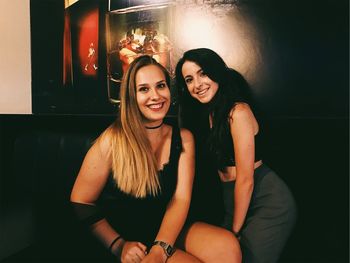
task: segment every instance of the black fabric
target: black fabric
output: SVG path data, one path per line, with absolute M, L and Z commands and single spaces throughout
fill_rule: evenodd
M 224 137 L 224 140 L 223 149 L 221 150 L 223 154 L 219 155 L 221 156 L 220 158 L 218 153 L 213 153 L 213 157 L 214 156 L 216 161 L 216 165 L 219 170 L 224 170 L 225 167 L 231 166 L 235 166 L 234 147 L 232 136 L 229 130 L 227 132 Z M 259 131 L 255 136 L 255 162 L 261 160 L 262 160 L 262 150 L 263 146 L 261 133 Z
M 131 241 L 138 241 L 148 246 L 153 242 L 160 227 L 166 208 L 174 193 L 177 182 L 177 178 L 178 162 L 182 147 L 180 132 L 178 126 L 174 125 L 172 131 L 172 137 L 169 161 L 159 173 L 159 177 L 161 189 L 160 193 L 156 196 L 147 195 L 145 198 L 136 198 L 123 192 L 118 188 L 114 179 L 110 176 L 104 189 L 98 201 L 98 205 L 105 215 L 107 220 L 118 233 L 122 235 L 124 239 Z
M 104 218 L 103 212 L 102 214 L 100 210 L 96 205 L 95 205 L 72 202 L 71 203 L 71 204 L 77 217 L 79 220 L 81 222 L 88 226 L 89 226 L 99 221 Z
M 224 215 L 224 208 L 222 200 L 222 190 L 220 178 L 212 156 L 209 151 L 207 144 L 202 141 L 196 140 L 195 169 L 195 175 L 193 185 L 191 204 L 187 221 L 190 224 L 197 221 L 202 221 L 210 224 L 219 225 L 221 222 Z

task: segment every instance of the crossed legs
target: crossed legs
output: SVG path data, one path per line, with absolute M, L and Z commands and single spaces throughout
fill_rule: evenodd
M 236 238 L 231 232 L 222 228 L 200 222 L 196 222 L 183 231 L 178 239 L 177 246 L 184 249 L 188 253 L 196 257 L 194 260 L 198 259 L 200 261 L 177 261 L 175 256 L 176 252 L 168 261 L 169 263 L 178 262 L 193 262 L 216 263 L 237 263 L 241 262 L 241 252 L 238 240 Z

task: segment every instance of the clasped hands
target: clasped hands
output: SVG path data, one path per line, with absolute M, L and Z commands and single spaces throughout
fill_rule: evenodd
M 147 247 L 143 244 L 140 242 L 135 242 L 131 241 L 131 242 L 126 241 L 123 246 L 121 256 L 121 262 L 124 263 L 140 263 L 138 262 L 145 263 L 165 263 L 167 259 L 167 257 L 162 247 L 158 246 L 152 246 L 152 247 L 148 253 L 147 252 Z

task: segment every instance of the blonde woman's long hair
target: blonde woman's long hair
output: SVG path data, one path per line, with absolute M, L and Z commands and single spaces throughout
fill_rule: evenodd
M 136 85 L 135 81 L 138 70 L 144 66 L 155 65 L 159 67 L 164 73 L 168 87 L 170 87 L 170 78 L 169 74 L 165 68 L 149 56 L 142 56 L 135 59 L 130 65 L 124 76 L 121 86 L 120 93 L 120 108 L 118 116 L 115 122 L 106 130 L 105 135 L 108 134 L 111 147 L 110 155 L 111 154 L 113 176 L 120 190 L 137 198 L 144 198 L 148 194 L 155 196 L 161 191 L 158 177 L 157 164 L 156 159 L 154 155 L 142 121 L 143 117 L 138 107 L 136 99 Z

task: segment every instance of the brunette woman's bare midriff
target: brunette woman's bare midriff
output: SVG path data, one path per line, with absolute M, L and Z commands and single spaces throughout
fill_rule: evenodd
M 236 166 L 229 166 L 225 168 L 225 172 L 219 171 L 218 171 L 220 179 L 222 182 L 235 181 L 236 179 Z M 262 160 L 260 160 L 254 163 L 254 170 L 259 167 L 262 163 Z

